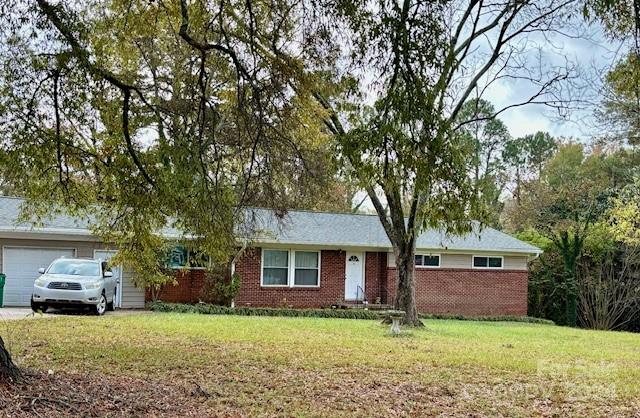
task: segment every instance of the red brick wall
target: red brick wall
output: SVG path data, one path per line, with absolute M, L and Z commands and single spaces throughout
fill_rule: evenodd
M 255 248 L 248 252 L 236 265 L 236 271 L 241 277 L 241 288 L 235 299 L 236 306 L 263 306 L 304 308 L 321 307 L 327 307 L 344 300 L 344 289 L 345 253 L 337 250 L 321 250 L 320 288 L 284 288 L 260 287 L 261 248 Z
M 175 286 L 170 284 L 165 286 L 160 290 L 159 299 L 166 302 L 179 303 L 195 303 L 200 301 L 201 293 L 204 283 L 205 270 L 176 270 L 175 275 L 177 282 Z M 151 301 L 151 294 L 149 290 L 146 291 L 146 300 Z
M 418 311 L 428 313 L 437 313 L 458 314 L 470 316 L 487 315 L 510 315 L 523 316 L 527 314 L 527 296 L 528 276 L 527 271 L 519 270 L 489 270 L 467 269 L 416 269 L 416 295 Z M 391 303 L 395 292 L 396 268 L 389 268 L 387 278 L 388 287 L 391 294 L 389 299 Z
M 285 306 L 310 308 L 315 307 L 325 307 L 344 301 L 345 263 L 345 255 L 344 251 L 328 250 L 321 251 L 321 271 L 320 288 L 272 288 L 260 286 L 260 265 L 261 257 L 260 248 L 256 248 L 247 253 L 240 262 L 236 263 L 236 271 L 241 275 L 241 289 L 235 300 L 238 306 Z M 373 303 L 380 294 L 380 283 L 386 276 L 387 253 L 367 252 L 365 258 L 365 292 L 369 301 Z
M 416 269 L 416 291 L 418 310 L 427 313 L 443 313 L 469 315 L 527 315 L 527 272 L 518 270 L 438 269 Z M 307 308 L 326 307 L 344 301 L 345 261 L 345 252 L 335 250 L 321 250 L 321 275 L 319 288 L 273 288 L 260 286 L 261 250 L 257 248 L 249 251 L 236 265 L 236 271 L 241 275 L 241 288 L 235 300 L 237 306 L 262 306 Z M 382 303 L 392 303 L 395 292 L 396 268 L 387 268 L 387 252 L 367 252 L 365 258 L 365 292 L 371 304 L 380 296 Z M 204 270 L 176 271 L 177 285 L 163 287 L 159 298 L 164 301 L 182 303 L 199 302 L 204 281 Z M 147 300 L 151 299 L 148 291 Z
M 381 292 L 386 279 L 387 269 L 387 252 L 367 252 L 365 258 L 365 292 L 368 302 L 373 304 L 379 296 L 382 300 L 382 294 Z

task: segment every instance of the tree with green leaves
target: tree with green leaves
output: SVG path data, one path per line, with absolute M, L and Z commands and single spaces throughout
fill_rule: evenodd
M 468 171 L 474 159 L 474 147 L 463 140 L 462 129 L 475 122 L 493 119 L 504 110 L 533 102 L 561 108 L 564 103 L 559 85 L 572 79 L 574 75 L 572 66 L 547 66 L 541 61 L 526 63 L 526 51 L 535 48 L 531 38 L 538 33 L 550 34 L 572 17 L 572 1 L 521 2 L 508 0 L 488 3 L 476 1 L 406 1 L 400 2 L 325 2 L 328 7 L 322 27 L 326 29 L 326 43 L 341 53 L 339 62 L 345 62 L 346 70 L 333 76 L 338 79 L 346 75 L 352 80 L 354 96 L 366 98 L 366 106 L 345 106 L 349 101 L 318 90 L 316 96 L 327 112 L 326 125 L 338 144 L 340 155 L 367 192 L 393 248 L 397 266 L 395 307 L 406 312 L 405 324 L 420 325 L 415 300 L 414 256 L 417 236 L 427 228 L 437 228 L 449 234 L 467 234 L 473 230 L 472 218 L 485 219 L 485 211 L 474 190 L 473 180 Z M 478 101 L 491 85 L 506 77 L 534 85 L 535 93 L 500 109 L 464 119 L 462 111 L 466 103 Z M 339 39 L 349 39 L 348 44 L 341 43 Z
M 597 22 L 601 24 L 608 39 L 621 43 L 621 47 L 628 50 L 614 64 L 603 80 L 601 105 L 594 111 L 596 118 L 603 126 L 604 136 L 606 140 L 637 146 L 640 142 L 640 76 L 640 10 L 640 2 L 623 0 L 585 0 L 583 11 L 585 18 L 590 22 Z
M 632 182 L 623 187 L 620 193 L 612 199 L 612 206 L 607 213 L 610 230 L 615 240 L 623 243 L 628 246 L 640 248 L 640 177 L 636 176 Z
M 512 172 L 514 186 L 513 195 L 517 205 L 520 203 L 521 190 L 525 180 L 540 179 L 545 164 L 553 155 L 557 147 L 556 140 L 547 132 L 538 131 L 534 134 L 530 134 L 523 137 L 508 140 L 505 145 L 502 154 L 502 160 L 508 171 Z
M 333 147 L 316 114 L 323 111 L 311 94 L 311 77 L 303 77 L 304 53 L 290 52 L 288 43 L 296 37 L 296 15 L 288 13 L 298 4 L 286 0 L 273 2 L 159 2 L 109 0 L 91 3 L 35 1 L 2 3 L 2 61 L 4 66 L 0 76 L 0 145 L 3 164 L 1 177 L 28 199 L 25 216 L 38 218 L 59 210 L 93 218 L 95 234 L 120 249 L 116 261 L 136 270 L 137 285 L 158 285 L 173 280 L 157 259 L 166 244 L 164 232 L 206 254 L 213 262 L 226 263 L 238 254 L 237 235 L 248 237 L 254 221 L 243 209 L 248 206 L 265 206 L 281 212 L 305 199 L 310 207 L 324 199 L 327 184 L 339 181 Z
M 585 19 L 590 22 L 597 22 L 601 23 L 605 30 L 608 37 L 612 39 L 632 40 L 637 48 L 638 35 L 640 30 L 640 3 L 636 0 L 584 0 L 582 7 L 582 12 Z
M 512 176 L 514 187 L 512 195 L 515 200 L 516 205 L 520 205 L 521 199 L 521 194 L 523 179 L 526 173 L 526 166 L 527 158 L 524 140 L 523 137 L 509 139 L 505 144 L 502 155 L 502 159 L 507 171 L 512 173 Z
M 2 9 L 6 16 L 4 61 L 11 64 L 2 76 L 3 92 L 4 144 L 12 156 L 8 176 L 25 187 L 26 196 L 47 208 L 61 200 L 71 212 L 96 211 L 97 234 L 123 248 L 122 257 L 128 260 L 139 248 L 158 248 L 157 231 L 171 226 L 216 260 L 226 260 L 236 250 L 234 237 L 250 225 L 241 208 L 254 202 L 284 210 L 291 190 L 306 184 L 305 177 L 321 180 L 327 155 L 336 150 L 325 140 L 332 135 L 341 164 L 367 193 L 392 244 L 398 263 L 396 306 L 407 312 L 405 323 L 417 325 L 413 258 L 416 237 L 427 227 L 439 228 L 450 234 L 472 231 L 471 217 L 485 218 L 467 170 L 473 153 L 458 132 L 474 120 L 460 120 L 463 104 L 479 98 L 493 84 L 505 78 L 532 85 L 534 92 L 493 113 L 534 102 L 557 108 L 563 106 L 560 84 L 573 79 L 573 67 L 542 60 L 527 62 L 527 52 L 537 48 L 536 33 L 554 34 L 573 14 L 573 0 L 534 2 L 503 0 L 488 4 L 482 1 L 328 2 L 151 2 L 115 0 L 90 4 L 25 0 Z M 135 267 L 161 275 L 150 249 Z
M 630 52 L 624 59 L 620 60 L 606 76 L 603 91 L 602 106 L 596 109 L 595 114 L 597 119 L 606 129 L 606 139 L 611 140 L 634 147 L 640 146 L 640 75 L 640 67 L 639 56 L 634 52 Z
M 460 130 L 460 134 L 471 143 L 473 150 L 472 169 L 473 175 L 473 180 L 476 185 L 480 184 L 483 177 L 489 177 L 494 175 L 501 167 L 500 155 L 503 147 L 509 138 L 508 129 L 500 119 L 492 116 L 495 114 L 495 108 L 491 103 L 483 99 L 474 99 L 464 104 L 459 114 L 459 120 L 467 123 L 462 126 Z
M 556 253 L 561 272 L 559 277 L 551 277 L 561 288 L 564 296 L 563 314 L 559 322 L 573 326 L 577 324 L 578 282 L 578 270 L 585 246 L 593 227 L 602 217 L 610 205 L 610 197 L 614 195 L 621 184 L 610 168 L 613 161 L 621 162 L 621 157 L 618 153 L 610 155 L 596 152 L 586 154 L 583 145 L 576 143 L 561 144 L 555 155 L 544 165 L 540 179 L 531 180 L 523 190 L 520 206 L 510 206 L 506 217 L 511 218 L 510 225 L 517 225 L 521 231 L 532 228 L 552 241 L 549 252 L 541 257 L 543 263 Z
M 494 116 L 495 108 L 491 103 L 483 99 L 475 99 L 466 103 L 461 110 L 459 116 L 460 121 L 469 121 L 460 128 L 460 134 L 464 141 L 468 141 L 473 152 L 471 160 L 471 169 L 474 191 L 478 198 L 487 209 L 486 223 L 493 227 L 497 227 L 502 209 L 501 195 L 506 183 L 505 165 L 502 156 L 504 148 L 510 139 L 508 129 L 500 119 Z
M 556 140 L 547 132 L 538 131 L 534 134 L 527 135 L 523 138 L 524 148 L 526 155 L 528 170 L 533 171 L 533 175 L 540 179 L 545 164 L 548 162 L 555 152 L 557 148 Z

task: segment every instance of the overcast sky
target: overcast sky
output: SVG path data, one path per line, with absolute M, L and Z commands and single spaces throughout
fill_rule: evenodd
M 553 109 L 540 105 L 529 105 L 508 110 L 500 116 L 508 127 L 512 136 L 516 137 L 536 132 L 540 130 L 549 132 L 554 136 L 575 137 L 587 142 L 598 134 L 598 127 L 592 117 L 593 107 L 582 104 L 582 110 L 574 111 L 563 121 Z M 598 27 L 590 27 L 590 39 L 559 39 L 556 44 L 569 61 L 578 63 L 588 82 L 591 87 L 584 89 L 586 95 L 597 101 L 597 78 L 606 74 L 606 70 L 624 51 L 620 44 L 616 44 L 606 41 Z M 523 83 L 503 82 L 493 86 L 487 92 L 485 98 L 492 102 L 497 109 L 518 101 L 518 97 L 523 97 L 530 88 Z
M 546 58 L 560 62 L 565 58 L 569 61 L 579 65 L 579 70 L 584 78 L 581 80 L 583 97 L 592 103 L 582 103 L 578 105 L 581 109 L 572 111 L 562 119 L 555 110 L 545 106 L 532 104 L 510 109 L 498 116 L 507 126 L 511 135 L 518 137 L 544 130 L 556 137 L 571 137 L 588 144 L 602 131 L 592 116 L 599 99 L 599 89 L 602 79 L 617 60 L 624 55 L 625 49 L 621 43 L 612 43 L 605 39 L 600 28 L 595 26 L 587 29 L 586 38 L 554 38 L 555 51 L 550 51 Z M 519 102 L 525 97 L 529 97 L 535 87 L 525 82 L 504 82 L 494 83 L 485 93 L 483 98 L 491 102 L 497 110 Z M 368 199 L 360 210 L 371 212 L 375 211 Z M 366 194 L 362 191 L 354 198 L 354 202 L 359 202 Z

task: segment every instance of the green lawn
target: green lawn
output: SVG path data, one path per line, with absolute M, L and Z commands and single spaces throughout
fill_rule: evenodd
M 208 395 L 198 401 L 202 408 L 224 414 L 309 416 L 427 414 L 533 415 L 574 414 L 579 415 L 640 414 L 640 334 L 588 331 L 539 324 L 430 320 L 426 329 L 406 331 L 399 337 L 389 336 L 387 327 L 375 321 L 296 318 L 155 314 L 103 318 L 76 316 L 10 322 L 0 327 L 21 366 L 67 374 L 92 372 L 110 379 L 133 378 L 178 388 L 199 385 Z

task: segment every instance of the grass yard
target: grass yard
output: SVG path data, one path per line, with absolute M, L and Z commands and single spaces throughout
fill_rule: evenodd
M 330 319 L 226 316 L 154 313 L 150 315 L 90 317 L 67 316 L 49 319 L 15 321 L 0 325 L 0 331 L 11 347 L 18 364 L 35 372 L 35 378 L 52 389 L 45 400 L 38 400 L 34 407 L 25 402 L 39 394 L 20 395 L 19 391 L 37 389 L 0 388 L 13 403 L 0 401 L 0 414 L 63 412 L 93 411 L 98 415 L 258 415 L 315 416 L 480 415 L 539 416 L 572 414 L 582 416 L 640 416 L 640 335 L 571 329 L 547 325 L 505 322 L 427 321 L 427 329 L 406 331 L 399 337 L 388 336 L 388 328 L 375 321 Z

